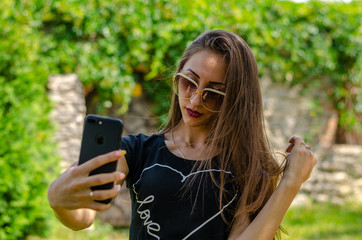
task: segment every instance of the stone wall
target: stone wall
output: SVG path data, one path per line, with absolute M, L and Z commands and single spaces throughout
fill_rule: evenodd
M 75 74 L 70 74 L 68 75 L 57 75 L 49 77 L 48 84 L 49 97 L 53 103 L 53 111 L 50 113 L 57 130 L 55 137 L 58 147 L 58 154 L 62 157 L 61 166 L 64 171 L 71 163 L 78 161 L 83 127 L 83 122 L 86 112 L 86 108 L 83 87 Z
M 362 149 L 361 145 L 339 145 L 333 145 L 319 161 L 317 167 L 312 174 L 309 180 L 303 184 L 303 186 L 300 192 L 294 202 L 296 204 L 304 204 L 308 199 L 320 202 L 331 202 L 335 204 L 342 204 L 345 202 L 357 202 L 362 205 Z
M 337 128 L 338 120 L 336 114 L 329 110 L 328 105 L 324 106 L 325 110 L 323 114 L 317 118 L 313 116 L 310 101 L 314 95 L 301 96 L 299 87 L 288 88 L 282 84 L 277 83 L 273 83 L 267 78 L 262 78 L 261 84 L 264 106 L 264 115 L 266 123 L 267 133 L 272 146 L 277 151 L 283 152 L 291 136 L 298 135 L 303 137 L 307 136 L 307 140 L 318 157 L 319 160 L 308 181 L 303 184 L 302 188 L 293 203 L 294 205 L 304 204 L 309 201 L 330 202 L 337 204 L 341 204 L 347 201 L 355 201 L 362 204 L 362 145 L 338 145 L 334 144 Z
M 309 143 L 319 158 L 319 161 L 309 180 L 302 187 L 293 204 L 304 204 L 310 200 L 323 202 L 328 201 L 339 204 L 345 201 L 355 201 L 362 204 L 362 145 L 334 145 L 337 121 L 334 113 L 326 110 L 322 116 L 312 117 L 309 105 L 309 96 L 300 96 L 298 87 L 288 88 L 281 84 L 276 84 L 265 78 L 261 80 L 261 87 L 263 96 L 264 112 L 266 124 L 266 130 L 273 148 L 277 151 L 283 152 L 288 143 L 289 138 L 294 135 L 307 136 Z M 59 154 L 63 158 L 62 166 L 66 167 L 78 159 L 82 130 L 83 119 L 86 113 L 83 89 L 76 75 L 51 76 L 48 83 L 50 99 L 54 100 L 54 111 L 51 115 L 58 127 L 57 139 L 59 148 Z M 151 112 L 146 99 L 139 97 L 132 100 L 128 114 L 120 117 L 125 123 L 124 134 L 143 133 L 150 133 L 154 131 L 154 117 Z M 129 224 L 131 214 L 128 190 L 124 187 L 113 203 L 110 209 L 100 214 L 99 218 L 116 226 L 124 226 Z

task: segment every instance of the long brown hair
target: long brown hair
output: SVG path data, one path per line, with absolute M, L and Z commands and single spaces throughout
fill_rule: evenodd
M 207 159 L 201 162 L 198 169 L 212 168 L 212 158 L 217 149 L 222 149 L 219 158 L 220 169 L 231 170 L 235 176 L 235 183 L 240 190 L 240 196 L 238 204 L 238 210 L 235 214 L 234 219 L 240 215 L 248 215 L 250 222 L 255 218 L 275 190 L 279 176 L 282 171 L 275 158 L 265 133 L 262 101 L 256 61 L 249 46 L 242 38 L 231 32 L 220 30 L 213 30 L 204 33 L 194 40 L 185 51 L 176 72 L 180 72 L 193 54 L 202 50 L 208 50 L 220 55 L 225 60 L 226 66 L 225 80 L 226 86 L 226 95 L 220 111 L 216 116 L 206 140 L 207 146 L 205 151 Z M 167 132 L 171 130 L 180 122 L 182 117 L 178 99 L 174 93 L 172 100 L 169 116 L 169 120 L 162 132 Z M 219 184 L 220 192 L 220 200 L 226 194 L 225 184 L 225 177 L 222 171 Z M 277 236 L 280 237 L 279 230 Z

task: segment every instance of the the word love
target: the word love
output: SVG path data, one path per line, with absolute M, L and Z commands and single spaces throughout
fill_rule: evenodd
M 144 220 L 144 226 L 146 226 L 148 234 L 156 238 L 156 239 L 160 239 L 160 238 L 156 233 L 160 231 L 161 229 L 160 225 L 150 220 L 151 216 L 150 210 L 148 209 L 141 210 L 142 206 L 146 204 L 152 203 L 154 201 L 154 197 L 155 196 L 151 195 L 147 197 L 142 201 L 138 200 L 137 202 L 140 204 L 138 208 L 137 207 L 137 211 L 141 219 Z

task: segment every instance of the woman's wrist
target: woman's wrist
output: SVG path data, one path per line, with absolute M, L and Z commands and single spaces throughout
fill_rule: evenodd
M 279 184 L 279 185 L 283 186 L 283 187 L 288 189 L 288 191 L 293 191 L 297 193 L 298 193 L 301 187 L 302 183 L 299 179 L 287 175 L 283 175 L 283 176 Z

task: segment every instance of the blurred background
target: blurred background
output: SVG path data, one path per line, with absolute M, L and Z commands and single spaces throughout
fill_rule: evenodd
M 0 10 L 0 239 L 128 239 L 129 203 L 126 189 L 114 202 L 110 211 L 102 213 L 92 228 L 84 231 L 73 232 L 64 228 L 55 220 L 46 198 L 47 187 L 69 164 L 77 160 L 84 116 L 90 113 L 121 118 L 125 123 L 125 134 L 156 132 L 165 123 L 171 95 L 171 78 L 184 49 L 202 32 L 213 29 L 229 30 L 241 36 L 250 45 L 258 64 L 267 130 L 271 143 L 276 150 L 282 151 L 289 137 L 296 134 L 304 137 L 319 157 L 318 166 L 295 200 L 283 223 L 289 234 L 285 239 L 362 239 L 362 55 L 362 2 L 296 1 L 248 0 L 244 1 L 172 0 L 2 0 Z

